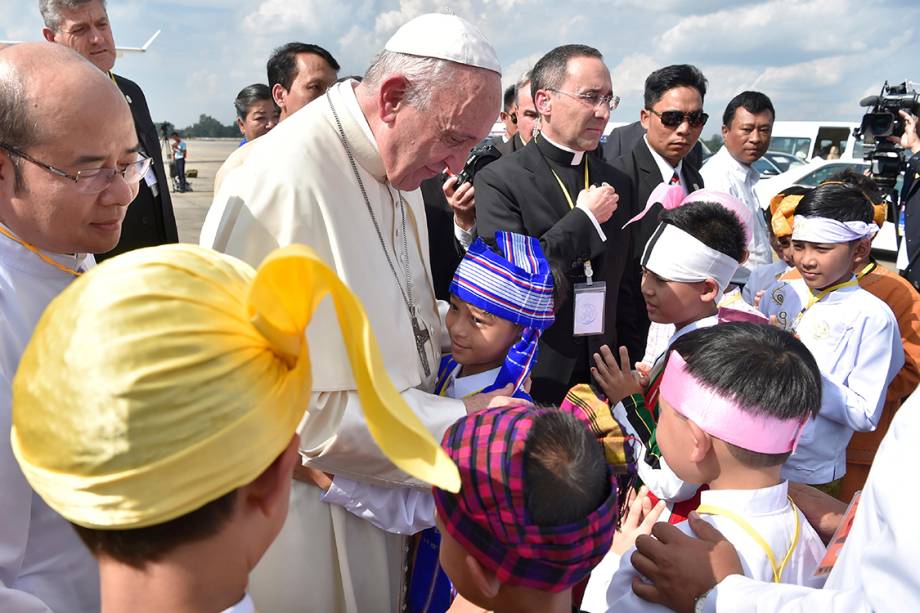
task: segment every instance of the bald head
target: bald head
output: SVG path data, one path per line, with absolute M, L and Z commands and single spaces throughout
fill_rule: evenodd
M 108 77 L 76 52 L 62 45 L 47 43 L 24 43 L 0 49 L 0 142 L 20 149 L 38 144 L 64 131 L 76 121 L 85 122 L 98 111 L 130 116 L 130 110 L 122 94 Z

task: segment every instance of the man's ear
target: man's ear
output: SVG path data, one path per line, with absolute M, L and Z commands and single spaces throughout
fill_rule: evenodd
M 472 555 L 465 553 L 465 563 L 471 579 L 478 592 L 490 601 L 496 598 L 501 588 L 501 583 L 495 574 L 483 568 L 481 564 Z
M 279 109 L 283 108 L 284 101 L 287 95 L 287 91 L 280 83 L 276 83 L 272 88 L 271 93 L 275 104 Z
M 547 117 L 551 116 L 552 102 L 552 98 L 546 90 L 541 89 L 536 92 L 534 99 L 534 104 L 537 111 L 541 118 L 545 116 Z
M 712 440 L 711 436 L 700 428 L 693 420 L 688 418 L 687 423 L 692 438 L 693 446 L 689 451 L 690 452 L 689 459 L 695 463 L 699 463 L 703 461 L 712 447 Z
M 743 251 L 741 259 L 739 263 L 740 265 L 744 265 L 747 261 L 750 255 L 749 250 L 745 248 Z
M 279 507 L 288 503 L 288 492 L 295 464 L 300 460 L 299 448 L 300 438 L 298 434 L 294 434 L 285 450 L 253 481 L 241 488 L 240 495 L 249 508 L 254 508 L 267 517 L 275 516 Z
M 4 150 L 0 150 L 0 198 L 5 199 L 10 197 L 15 193 L 16 171 L 10 154 Z
M 651 114 L 648 109 L 642 108 L 640 111 L 640 123 L 643 128 L 646 132 L 648 131 Z
M 42 27 L 42 35 L 44 39 L 48 42 L 55 42 L 55 33 L 51 29 L 47 27 Z
M 719 292 L 719 284 L 712 278 L 708 278 L 701 282 L 702 284 L 702 288 L 700 296 L 700 300 L 703 302 L 715 302 Z
M 237 118 L 236 122 L 241 134 L 245 137 L 244 124 L 243 120 L 239 118 Z
M 722 125 L 721 129 L 721 133 L 723 140 L 723 144 L 726 137 L 729 133 L 730 131 L 730 127 L 725 125 Z
M 389 77 L 381 83 L 378 94 L 378 111 L 381 121 L 389 125 L 395 121 L 397 113 L 406 105 L 406 97 L 410 87 L 410 83 L 406 77 L 402 75 L 397 74 Z

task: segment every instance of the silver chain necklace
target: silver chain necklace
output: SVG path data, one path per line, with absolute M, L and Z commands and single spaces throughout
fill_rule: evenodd
M 409 267 L 408 248 L 405 202 L 400 191 L 396 189 L 401 216 L 403 270 L 405 277 L 406 287 L 404 291 L 397 271 L 383 237 L 378 220 L 374 212 L 358 169 L 357 164 L 336 109 L 328 92 L 326 97 L 336 123 L 339 134 L 354 176 L 357 182 L 379 242 L 404 302 L 409 312 L 417 351 L 426 377 L 430 376 L 431 369 L 425 349 L 425 343 L 432 341 L 428 330 L 422 327 L 418 319 Z M 390 193 L 391 203 L 393 199 Z

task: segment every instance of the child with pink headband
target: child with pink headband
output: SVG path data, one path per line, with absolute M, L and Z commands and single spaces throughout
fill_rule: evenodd
M 819 587 L 823 581 L 812 576 L 826 550 L 820 538 L 788 496 L 788 484 L 780 475 L 781 467 L 794 449 L 807 421 L 817 414 L 821 397 L 821 372 L 807 348 L 793 336 L 772 326 L 746 323 L 731 323 L 687 333 L 671 345 L 662 379 L 657 435 L 662 454 L 678 476 L 687 481 L 708 484 L 696 512 L 725 535 L 737 550 L 745 576 L 761 581 L 789 583 Z M 630 551 L 623 555 L 613 576 L 594 570 L 581 607 L 590 612 L 665 611 L 664 607 L 640 599 L 632 591 L 632 581 L 642 575 L 641 561 L 633 568 Z M 685 521 L 676 526 L 692 537 L 693 531 Z

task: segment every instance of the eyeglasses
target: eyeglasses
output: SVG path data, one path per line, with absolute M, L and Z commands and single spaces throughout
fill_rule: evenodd
M 581 100 L 596 108 L 603 105 L 613 112 L 618 106 L 620 101 L 620 97 L 615 95 L 602 95 L 595 93 L 575 94 L 556 89 L 548 88 L 548 90 Z
M 686 113 L 674 110 L 669 111 L 659 112 L 649 108 L 648 111 L 660 118 L 662 124 L 669 128 L 675 128 L 681 125 L 686 120 L 690 127 L 697 128 L 704 126 L 708 119 L 709 115 L 701 110 Z
M 53 174 L 73 181 L 78 192 L 93 194 L 100 193 L 109 187 L 116 174 L 121 175 L 126 183 L 130 185 L 136 185 L 148 171 L 152 162 L 151 158 L 139 155 L 139 159 L 127 165 L 122 169 L 114 168 L 103 168 L 83 170 L 70 174 L 65 171 L 36 159 L 20 150 L 0 142 L 0 147 L 12 155 L 16 156 L 36 165 Z

